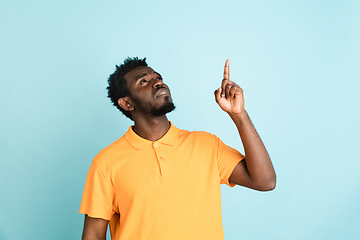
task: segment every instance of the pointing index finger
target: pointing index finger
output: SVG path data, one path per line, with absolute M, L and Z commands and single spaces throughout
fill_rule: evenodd
M 227 59 L 225 63 L 224 71 L 224 75 L 223 79 L 225 79 L 229 80 L 230 79 L 229 72 L 229 59 Z

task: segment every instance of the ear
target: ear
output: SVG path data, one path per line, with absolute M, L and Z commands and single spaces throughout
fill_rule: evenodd
M 134 110 L 134 107 L 130 101 L 131 100 L 127 98 L 129 97 L 123 97 L 125 98 L 120 98 L 118 99 L 118 103 L 120 107 L 127 111 L 131 111 Z

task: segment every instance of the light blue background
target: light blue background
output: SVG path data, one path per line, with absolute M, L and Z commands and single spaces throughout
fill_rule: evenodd
M 132 123 L 113 107 L 106 95 L 107 77 L 128 56 L 148 57 L 148 64 L 161 73 L 170 87 L 177 109 L 168 116 L 178 127 L 190 130 L 204 130 L 216 134 L 227 144 L 243 151 L 235 126 L 227 115 L 220 110 L 214 100 L 213 91 L 220 86 L 224 62 L 229 57 L 231 79 L 243 87 L 247 109 L 272 158 L 278 177 L 277 188 L 271 192 L 263 193 L 240 187 L 222 187 L 224 233 L 226 240 L 245 239 L 360 239 L 360 206 L 359 111 L 360 1 L 233 1 L 90 1 L 31 1 L 1 0 L 0 5 L 0 98 L 1 110 L 0 225 L 0 239 L 80 239 L 83 225 L 83 216 L 78 213 L 86 175 L 92 159 L 99 151 L 121 136 Z

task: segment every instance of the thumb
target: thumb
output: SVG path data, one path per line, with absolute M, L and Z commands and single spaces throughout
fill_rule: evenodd
M 215 97 L 215 101 L 218 102 L 220 101 L 221 97 L 221 87 L 217 89 L 217 91 L 216 89 L 214 93 Z

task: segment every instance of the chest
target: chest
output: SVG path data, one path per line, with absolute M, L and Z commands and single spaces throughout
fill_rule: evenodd
M 147 204 L 155 204 L 165 201 L 177 201 L 184 197 L 196 196 L 201 191 L 207 191 L 207 187 L 215 184 L 219 185 L 219 176 L 216 159 L 216 153 L 202 146 L 182 146 L 176 147 L 159 144 L 140 150 L 119 155 L 112 167 L 112 179 L 117 195 L 115 199 L 120 207 L 125 204 L 127 206 L 146 200 Z

